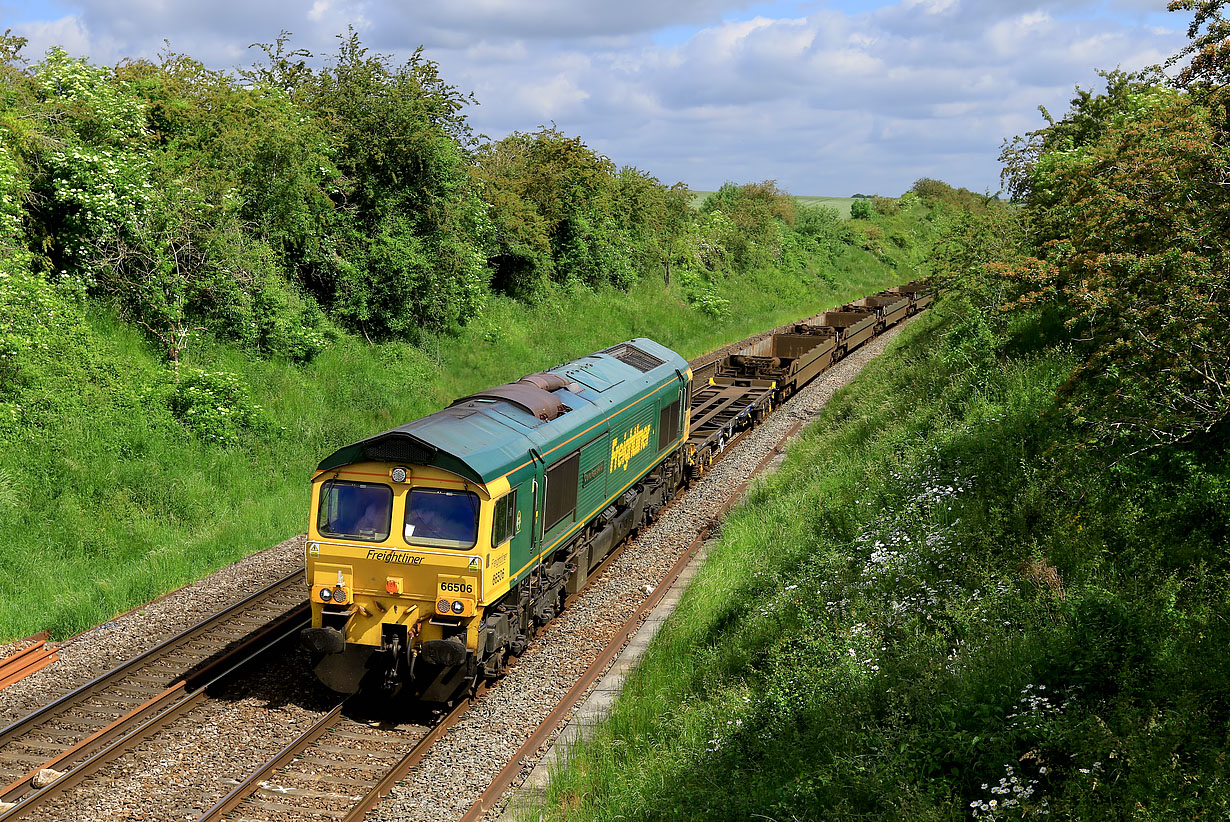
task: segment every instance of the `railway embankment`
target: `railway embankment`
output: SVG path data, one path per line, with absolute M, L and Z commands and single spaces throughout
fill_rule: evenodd
M 953 299 L 920 317 L 895 343 L 897 355 L 878 359 L 805 430 L 778 471 L 729 516 L 703 567 L 635 670 L 607 719 L 554 776 L 543 807 L 526 810 L 527 818 L 598 819 L 1033 818 L 1121 818 L 1130 807 L 1151 818 L 1224 814 L 1226 655 L 1225 489 L 1230 486 L 1224 431 L 1170 450 L 1108 463 L 1097 453 L 1075 448 L 1073 435 L 1050 411 L 1072 363 L 1069 349 L 1033 345 L 1028 321 L 997 356 L 971 360 L 969 340 L 960 334 L 967 306 Z

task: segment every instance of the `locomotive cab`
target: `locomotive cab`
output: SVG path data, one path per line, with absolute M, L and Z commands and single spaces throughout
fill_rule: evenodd
M 509 511 L 507 481 L 494 503 L 492 489 L 431 466 L 360 463 L 318 473 L 313 482 L 313 510 L 306 557 L 313 625 L 303 633 L 306 644 L 319 656 L 316 673 L 331 689 L 347 694 L 376 687 L 388 693 L 413 680 L 416 694 L 430 700 L 434 690 L 442 700 L 476 674 L 478 628 L 486 603 L 508 591 L 506 576 L 508 545 L 518 517 Z

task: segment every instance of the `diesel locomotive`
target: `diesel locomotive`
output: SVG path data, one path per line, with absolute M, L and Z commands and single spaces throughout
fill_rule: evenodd
M 302 637 L 317 658 L 316 673 L 324 684 L 340 693 L 401 691 L 424 701 L 446 701 L 486 677 L 499 676 L 510 656 L 519 655 L 538 627 L 550 620 L 617 543 L 653 517 L 685 480 L 692 373 L 687 362 L 671 350 L 643 337 L 463 398 L 439 412 L 341 448 L 321 461 L 312 478 L 306 565 L 313 622 Z

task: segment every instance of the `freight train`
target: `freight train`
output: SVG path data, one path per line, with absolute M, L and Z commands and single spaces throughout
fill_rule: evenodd
M 878 333 L 926 306 L 931 296 L 923 286 L 912 283 L 813 317 L 703 367 L 704 384 L 681 356 L 647 338 L 634 339 L 577 360 L 459 399 L 446 409 L 339 449 L 321 462 L 313 475 L 306 562 L 312 620 L 302 639 L 314 654 L 316 674 L 325 685 L 340 693 L 406 691 L 423 702 L 445 702 L 486 678 L 495 678 L 620 542 L 651 520 L 681 488 L 705 470 L 737 432 L 756 423 L 804 384 Z

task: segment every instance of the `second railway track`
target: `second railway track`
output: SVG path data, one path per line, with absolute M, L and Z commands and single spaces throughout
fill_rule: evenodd
M 45 798 L 65 789 L 147 733 L 194 705 L 203 686 L 297 632 L 308 618 L 300 571 L 286 576 L 133 659 L 0 730 L 0 803 L 0 820 L 32 818 Z M 40 775 L 52 779 L 51 784 L 37 787 Z

